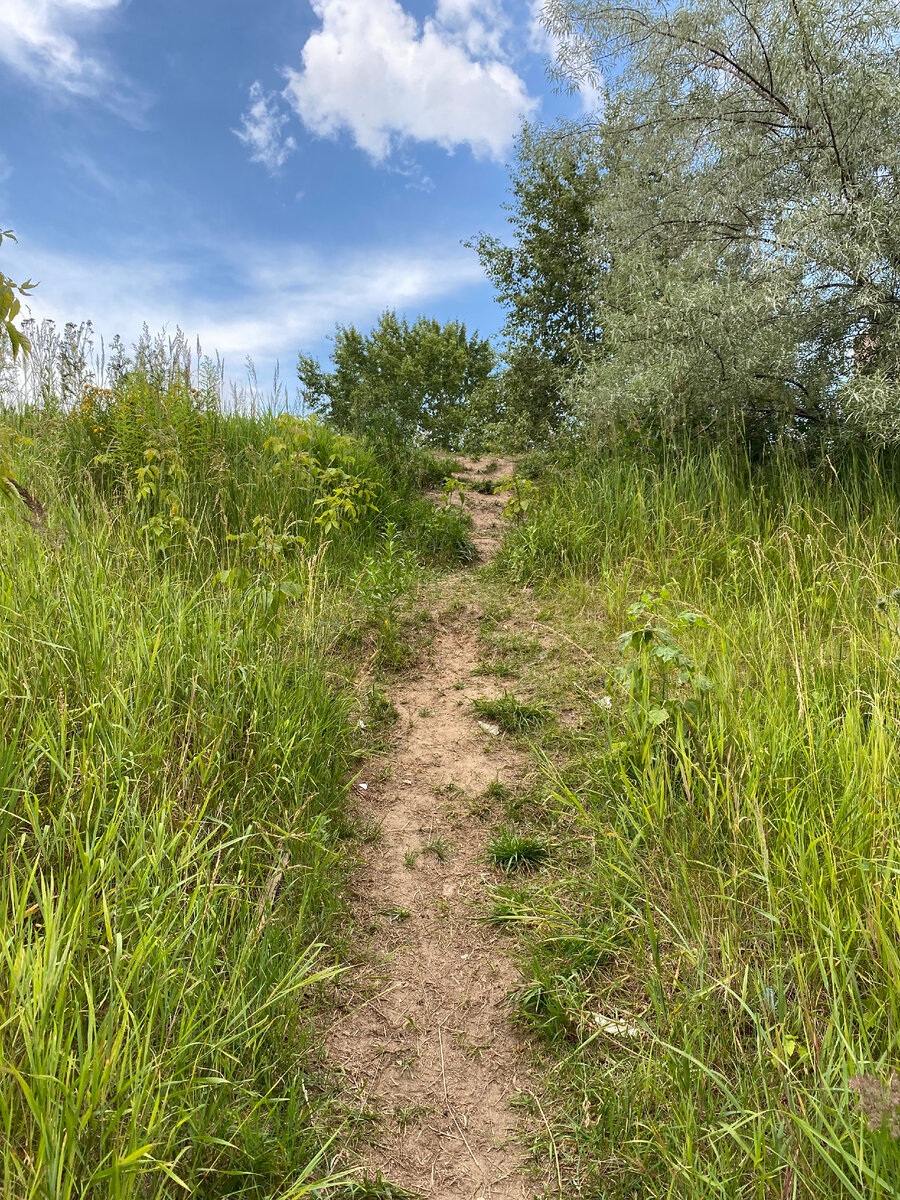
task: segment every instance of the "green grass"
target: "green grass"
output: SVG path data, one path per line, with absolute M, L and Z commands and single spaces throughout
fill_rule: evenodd
M 476 698 L 471 702 L 478 716 L 495 723 L 504 732 L 522 734 L 547 723 L 550 714 L 545 706 L 532 704 L 519 700 L 509 692 L 498 698 Z
M 47 509 L 47 535 L 30 528 L 14 503 L 0 508 L 0 843 L 3 866 L 0 947 L 0 1194 L 13 1200 L 45 1198 L 298 1197 L 323 1181 L 343 1144 L 319 1070 L 311 1019 L 322 987 L 341 967 L 337 920 L 343 912 L 347 780 L 351 778 L 358 719 L 353 694 L 354 654 L 390 656 L 403 631 L 405 597 L 421 572 L 468 557 L 466 521 L 423 504 L 417 495 L 428 461 L 340 438 L 318 425 L 224 413 L 211 396 L 182 387 L 170 362 L 168 379 L 137 372 L 115 392 L 86 396 L 84 408 L 7 413 L 6 428 L 33 441 L 13 441 L 14 471 Z M 386 725 L 392 714 L 373 691 L 368 708 L 376 725 Z
M 452 851 L 452 845 L 446 838 L 440 836 L 433 839 L 424 845 L 421 852 L 432 855 L 436 861 L 443 863 L 447 861 Z
M 505 801 L 509 795 L 509 789 L 498 778 L 490 782 L 484 792 L 485 799 L 492 803 Z
M 366 1178 L 351 1184 L 337 1194 L 337 1200 L 420 1200 L 417 1194 L 387 1181 L 383 1180 L 380 1173 L 373 1179 Z
M 559 671 L 534 670 L 527 682 L 546 703 L 566 692 L 578 718 L 541 750 L 548 795 L 534 836 L 552 836 L 561 853 L 534 882 L 495 895 L 494 919 L 519 932 L 524 976 L 519 1016 L 546 1040 L 555 1064 L 548 1077 L 550 1127 L 538 1149 L 559 1161 L 567 1195 L 625 1197 L 894 1197 L 900 1189 L 900 1143 L 868 1126 L 850 1081 L 861 1074 L 885 1081 L 900 1061 L 900 802 L 900 642 L 892 590 L 900 584 L 900 470 L 890 455 L 800 462 L 785 454 L 755 466 L 707 449 L 635 461 L 623 453 L 544 477 L 540 505 L 508 536 L 497 566 L 498 579 L 532 587 L 545 624 L 559 632 Z
M 340 920 L 351 830 L 345 790 L 362 754 L 383 745 L 396 715 L 378 686 L 354 695 L 359 662 L 384 674 L 404 664 L 417 627 L 408 598 L 423 573 L 472 560 L 465 514 L 423 502 L 419 490 L 444 478 L 444 464 L 398 447 L 370 447 L 310 422 L 224 412 L 203 380 L 192 390 L 171 363 L 149 362 L 110 393 L 88 393 L 81 407 L 6 414 L 15 472 L 48 513 L 43 535 L 12 504 L 0 510 L 0 848 L 4 866 L 0 934 L 0 1191 L 14 1200 L 161 1200 L 178 1195 L 289 1200 L 319 1191 L 354 1139 L 318 1069 L 313 1020 L 320 995 L 341 966 Z M 879 1086 L 900 1063 L 900 761 L 900 465 L 888 454 L 747 463 L 708 448 L 640 458 L 614 453 L 558 472 L 543 462 L 541 487 L 492 568 L 503 587 L 529 588 L 554 655 L 515 633 L 512 606 L 484 626 L 489 668 L 515 666 L 531 699 L 476 700 L 477 714 L 536 742 L 544 783 L 524 795 L 487 790 L 508 811 L 487 853 L 511 878 L 494 890 L 492 920 L 520 936 L 519 1019 L 545 1042 L 552 1061 L 535 1150 L 551 1157 L 564 1194 L 607 1199 L 893 1197 L 900 1191 L 900 1144 L 878 1126 Z M 399 1194 L 378 1179 L 343 1194 Z M 451 844 L 435 840 L 417 852 L 446 862 Z
M 486 855 L 490 863 L 507 874 L 522 871 L 534 870 L 547 860 L 549 852 L 545 841 L 538 837 L 503 826 L 495 832 L 488 845 Z

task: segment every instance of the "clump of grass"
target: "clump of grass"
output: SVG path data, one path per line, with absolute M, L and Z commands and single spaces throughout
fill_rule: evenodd
M 384 836 L 383 824 L 378 819 L 362 815 L 350 824 L 356 840 L 365 845 L 376 846 L 382 843 Z
M 517 678 L 520 673 L 516 668 L 501 659 L 491 661 L 481 658 L 471 673 L 478 676 L 492 676 L 500 678 Z
M 469 813 L 481 820 L 487 820 L 491 814 L 496 804 L 505 802 L 510 794 L 509 789 L 498 780 L 493 780 L 481 795 L 470 800 L 468 804 Z
M 443 863 L 448 859 L 452 850 L 452 845 L 446 838 L 440 836 L 433 839 L 423 846 L 422 852 L 431 855 L 439 862 Z
M 544 840 L 536 836 L 518 831 L 508 826 L 504 826 L 497 830 L 488 845 L 486 852 L 487 859 L 492 865 L 508 874 L 535 870 L 546 862 L 549 856 L 548 846 Z
M 518 699 L 511 693 L 505 693 L 501 698 L 492 699 L 483 697 L 474 699 L 472 703 L 477 714 L 484 719 L 492 721 L 503 731 L 509 733 L 524 733 L 547 724 L 551 715 L 549 710 L 545 705 L 528 703 Z
M 331 1193 L 339 1200 L 420 1200 L 419 1195 L 384 1179 L 380 1171 L 376 1176 L 371 1178 L 367 1176 L 360 1180 L 355 1181 L 336 1192 Z M 416 1115 L 409 1120 L 417 1120 L 421 1118 Z M 401 1127 L 405 1127 L 408 1122 L 403 1122 Z
M 396 906 L 382 911 L 378 914 L 384 917 L 390 922 L 401 924 L 410 919 L 412 915 L 410 911 L 400 906 Z
M 493 495 L 495 492 L 495 485 L 491 482 L 487 480 L 482 480 L 468 484 L 470 489 L 480 495 Z
M 424 1119 L 429 1116 L 432 1110 L 424 1105 L 413 1104 L 405 1106 L 395 1106 L 394 1111 L 394 1116 L 399 1128 L 404 1131 L 411 1125 L 421 1124 Z
M 373 683 L 369 687 L 366 697 L 366 709 L 369 724 L 378 730 L 386 730 L 396 723 L 399 717 L 398 711 L 384 690 Z

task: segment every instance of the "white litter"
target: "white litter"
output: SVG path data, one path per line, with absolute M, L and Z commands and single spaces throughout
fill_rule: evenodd
M 365 783 L 358 783 L 358 787 L 362 790 L 367 790 L 369 784 Z
M 480 720 L 477 723 L 482 730 L 493 736 L 499 736 L 500 732 L 500 727 Z
M 613 1036 L 641 1037 L 641 1031 L 635 1027 L 626 1023 L 610 1019 L 598 1013 L 594 1013 L 592 1018 L 593 1022 L 601 1032 Z

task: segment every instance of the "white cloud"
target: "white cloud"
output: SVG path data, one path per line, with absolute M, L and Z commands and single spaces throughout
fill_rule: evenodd
M 435 23 L 453 36 L 457 37 L 471 54 L 478 56 L 491 55 L 497 58 L 504 58 L 503 37 L 508 30 L 509 24 L 496 0 L 436 0 Z
M 52 318 L 58 322 L 92 320 L 97 333 L 107 338 L 118 332 L 127 340 L 137 337 L 145 321 L 152 330 L 180 327 L 191 336 L 198 336 L 206 352 L 223 354 L 234 375 L 249 355 L 264 368 L 278 358 L 290 364 L 300 348 L 315 348 L 338 323 L 368 323 L 386 308 L 414 310 L 484 280 L 475 256 L 460 248 L 422 244 L 418 248 L 359 252 L 331 257 L 302 245 L 222 247 L 228 243 L 211 239 L 198 260 L 172 249 L 165 259 L 148 258 L 139 250 L 123 249 L 104 258 L 52 250 L 36 245 L 21 221 L 23 238 L 6 257 L 5 269 L 41 280 L 29 303 L 34 318 Z
M 79 94 L 94 94 L 107 84 L 107 69 L 97 60 L 82 52 L 76 40 L 66 29 L 70 25 L 118 7 L 120 0 L 0 0 L 0 58 L 34 81 Z
M 95 98 L 132 120 L 139 121 L 147 100 L 106 61 L 85 49 L 82 43 L 103 17 L 108 16 L 122 4 L 122 0 L 0 0 L 0 60 L 35 84 L 59 96 L 77 96 Z
M 258 81 L 251 86 L 249 96 L 250 106 L 241 116 L 241 129 L 232 131 L 251 150 L 250 161 L 262 163 L 272 174 L 278 171 L 296 147 L 295 138 L 283 135 L 283 127 L 290 120 L 287 115 L 279 111 L 277 95 L 265 92 Z
M 530 45 L 533 50 L 540 53 L 552 52 L 553 42 L 543 23 L 543 16 L 546 6 L 546 0 L 531 0 L 529 8 L 529 23 Z
M 301 70 L 286 70 L 288 82 L 284 93 L 308 129 L 319 136 L 334 136 L 347 129 L 359 147 L 376 160 L 383 160 L 403 140 L 433 141 L 449 150 L 467 144 L 477 156 L 503 159 L 524 117 L 534 111 L 538 102 L 528 95 L 525 83 L 500 56 L 501 10 L 494 0 L 476 5 L 473 0 L 439 0 L 435 15 L 421 26 L 394 0 L 310 0 L 322 26 L 310 35 L 303 48 Z

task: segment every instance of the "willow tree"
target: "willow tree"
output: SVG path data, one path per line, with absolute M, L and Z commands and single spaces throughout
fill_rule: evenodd
M 631 3 L 550 0 L 544 17 L 559 46 L 557 74 L 572 85 L 603 82 L 606 102 L 581 131 L 593 141 L 603 177 L 591 223 L 595 256 L 608 265 L 602 292 L 603 350 L 581 378 L 581 407 L 595 416 L 652 413 L 672 420 L 759 427 L 765 436 L 812 427 L 848 425 L 890 441 L 900 440 L 900 125 L 900 11 L 894 0 L 637 0 Z

